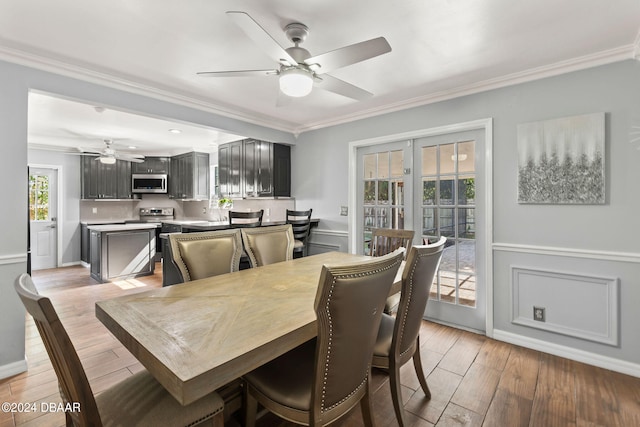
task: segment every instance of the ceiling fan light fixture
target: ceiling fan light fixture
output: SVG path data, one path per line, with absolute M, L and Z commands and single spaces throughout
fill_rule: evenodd
M 108 156 L 110 157 L 101 156 L 99 159 L 100 162 L 104 164 L 115 164 L 116 162 L 116 158 L 114 157 Z
M 281 71 L 279 81 L 280 90 L 286 95 L 292 97 L 303 97 L 309 94 L 313 87 L 313 77 L 310 72 L 297 68 L 293 68 Z

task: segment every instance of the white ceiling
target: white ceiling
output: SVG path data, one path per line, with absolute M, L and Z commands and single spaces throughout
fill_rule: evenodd
M 80 77 L 105 80 L 125 88 L 148 89 L 151 96 L 175 99 L 255 123 L 295 133 L 526 80 L 639 56 L 640 0 L 547 0 L 525 1 L 501 0 L 465 1 L 443 0 L 313 0 L 301 1 L 267 0 L 256 1 L 238 0 L 111 0 L 0 0 L 0 58 Z M 283 47 L 291 46 L 282 29 L 290 22 L 303 22 L 311 31 L 303 46 L 315 55 L 378 36 L 385 37 L 393 49 L 390 53 L 337 70 L 330 74 L 375 94 L 369 101 L 355 101 L 327 91 L 315 90 L 307 97 L 295 100 L 288 106 L 276 107 L 277 77 L 202 78 L 195 74 L 199 71 L 273 68 L 277 67 L 224 12 L 229 10 L 247 11 Z M 54 109 L 65 100 L 43 100 L 30 114 L 30 141 L 45 145 L 53 133 L 60 138 L 76 134 L 147 141 L 145 133 L 158 124 L 163 140 L 177 135 L 165 135 L 168 122 L 123 120 L 122 124 L 100 127 L 113 112 L 96 113 L 92 106 L 79 113 L 81 106 Z M 200 146 L 220 137 L 215 132 L 193 129 L 203 139 L 192 139 L 188 144 Z

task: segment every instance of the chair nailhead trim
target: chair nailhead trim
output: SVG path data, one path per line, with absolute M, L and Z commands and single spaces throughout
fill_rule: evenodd
M 328 375 L 331 350 L 333 329 L 331 313 L 329 307 L 336 282 L 339 278 L 355 278 L 368 276 L 374 274 L 388 270 L 396 266 L 399 262 L 399 261 L 389 265 L 372 271 L 334 276 L 328 295 L 325 307 L 328 319 L 329 329 L 329 335 L 327 351 L 327 358 L 325 364 L 320 412 L 324 413 L 336 407 L 347 400 L 361 388 L 366 383 L 371 364 L 369 362 L 364 378 L 360 384 L 354 388 L 354 390 L 338 402 L 329 407 L 325 407 L 327 379 Z

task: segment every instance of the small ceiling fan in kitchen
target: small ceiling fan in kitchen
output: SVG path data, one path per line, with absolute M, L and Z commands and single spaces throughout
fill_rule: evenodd
M 80 155 L 96 156 L 96 160 L 104 164 L 114 164 L 118 160 L 140 163 L 144 161 L 144 156 L 142 155 L 119 152 L 113 147 L 114 141 L 110 139 L 104 139 L 105 148 L 101 150 L 87 149 L 79 147 Z
M 197 72 L 199 76 L 218 77 L 259 76 L 267 76 L 274 75 L 279 77 L 280 92 L 290 97 L 302 97 L 308 95 L 312 90 L 314 86 L 357 100 L 364 100 L 374 95 L 370 92 L 327 74 L 334 70 L 373 58 L 391 51 L 391 47 L 384 37 L 379 37 L 340 48 L 319 55 L 311 56 L 310 52 L 300 46 L 306 39 L 309 33 L 308 27 L 301 23 L 295 22 L 288 24 L 284 29 L 288 39 L 295 45 L 287 48 L 281 47 L 272 36 L 265 31 L 251 16 L 244 12 L 230 11 L 225 13 L 260 47 L 275 61 L 279 64 L 275 69 Z

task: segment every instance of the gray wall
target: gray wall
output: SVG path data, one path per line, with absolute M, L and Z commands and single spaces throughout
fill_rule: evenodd
M 493 248 L 494 337 L 613 368 L 621 364 L 623 371 L 640 375 L 640 341 L 637 337 L 636 325 L 640 323 L 640 244 L 640 229 L 636 226 L 640 206 L 640 140 L 640 62 L 630 60 L 455 99 L 360 121 L 302 134 L 293 150 L 293 192 L 299 206 L 313 207 L 315 215 L 322 218 L 321 228 L 347 231 L 347 217 L 339 217 L 339 206 L 347 204 L 348 162 L 348 142 L 493 117 Z M 517 203 L 517 124 L 589 113 L 606 112 L 606 162 L 607 204 L 597 206 L 521 205 Z M 514 323 L 514 310 L 529 312 L 529 305 L 536 303 L 548 304 L 546 328 L 559 324 L 558 331 L 550 331 Z M 575 338 L 584 331 L 572 332 L 565 327 L 571 323 L 589 320 L 604 310 L 610 315 L 585 328 L 590 339 Z M 513 279 L 513 267 L 530 267 L 541 286 L 532 288 L 527 284 Z M 615 344 L 603 344 L 593 340 L 598 334 L 613 335 Z M 606 286 L 617 289 L 618 295 L 600 299 Z M 602 278 L 613 280 L 613 284 L 592 286 L 591 281 Z M 545 291 L 544 283 L 557 283 L 552 295 Z M 513 304 L 513 295 L 518 292 L 526 299 Z M 560 274 L 561 279 L 550 279 L 547 273 Z

